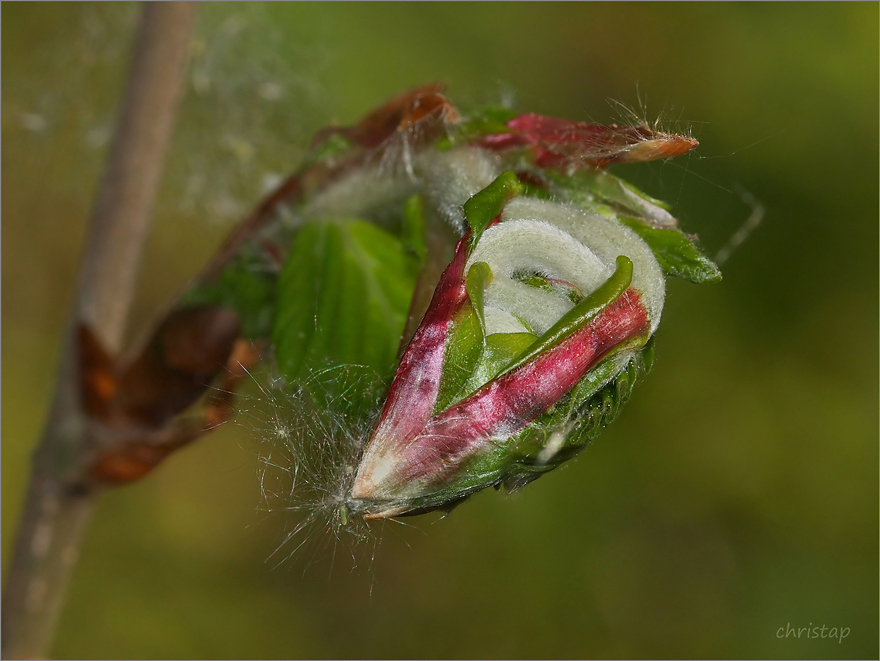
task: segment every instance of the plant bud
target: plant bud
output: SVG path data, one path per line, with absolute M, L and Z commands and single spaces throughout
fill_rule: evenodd
M 315 496 L 342 520 L 350 514 L 378 518 L 445 509 L 490 486 L 516 489 L 574 456 L 617 415 L 639 377 L 652 365 L 652 338 L 663 312 L 666 275 L 680 276 L 694 283 L 717 282 L 722 275 L 682 231 L 666 206 L 603 169 L 607 164 L 649 161 L 684 154 L 698 145 L 691 137 L 659 132 L 645 124 L 603 126 L 493 108 L 462 116 L 442 93 L 442 86 L 430 85 L 398 95 L 351 127 L 330 126 L 317 134 L 304 166 L 280 185 L 240 225 L 178 304 L 184 313 L 205 309 L 234 313 L 236 331 L 252 342 L 271 343 L 281 383 L 302 393 L 302 407 L 339 415 L 304 438 L 332 451 L 325 470 L 312 470 L 305 444 L 291 448 L 292 475 L 310 474 L 318 487 L 298 490 L 305 501 Z M 356 387 L 329 368 L 356 366 L 370 386 Z M 387 386 L 387 397 L 374 424 L 374 393 Z M 411 336 L 403 353 L 396 352 L 401 338 Z M 192 397 L 205 385 L 188 384 Z
M 660 319 L 665 293 L 664 274 L 649 245 L 631 229 L 612 218 L 567 203 L 523 195 L 527 188 L 508 170 L 463 204 L 468 230 L 456 246 L 454 258 L 441 277 L 430 306 L 401 359 L 380 418 L 358 466 L 349 501 L 350 510 L 370 519 L 450 508 L 480 489 L 501 484 L 514 489 L 555 467 L 581 449 L 617 412 L 639 374 L 651 366 L 649 341 Z

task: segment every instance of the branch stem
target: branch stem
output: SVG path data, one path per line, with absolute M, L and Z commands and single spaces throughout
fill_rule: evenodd
M 32 473 L 11 566 L 2 598 L 2 658 L 47 658 L 68 582 L 75 566 L 97 492 L 85 486 L 84 473 L 93 439 L 82 411 L 78 387 L 78 354 L 74 331 L 81 322 L 90 325 L 112 356 L 121 349 L 164 158 L 182 93 L 187 51 L 197 8 L 190 2 L 144 3 L 120 119 L 91 220 L 82 258 L 75 305 L 65 334 L 54 399 L 41 442 L 34 455 Z

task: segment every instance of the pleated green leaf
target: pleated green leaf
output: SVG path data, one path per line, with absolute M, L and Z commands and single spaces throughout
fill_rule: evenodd
M 367 222 L 355 218 L 308 223 L 300 230 L 278 280 L 273 336 L 279 369 L 291 380 L 305 380 L 316 370 L 328 364 L 359 364 L 381 376 L 390 375 L 394 365 L 418 271 L 418 258 L 395 236 Z

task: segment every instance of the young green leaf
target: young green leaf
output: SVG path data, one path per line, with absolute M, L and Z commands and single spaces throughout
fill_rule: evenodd
M 485 338 L 480 318 L 472 302 L 468 299 L 453 316 L 443 360 L 442 376 L 437 399 L 434 409 L 435 414 L 445 409 L 458 400 L 458 396 L 483 353 Z
M 484 289 L 492 279 L 492 271 L 485 262 L 477 262 L 470 267 L 465 279 L 468 298 L 453 317 L 444 355 L 443 372 L 437 399 L 434 409 L 435 413 L 443 410 L 469 392 L 464 387 L 485 351 Z
M 554 184 L 552 189 L 562 197 L 571 201 L 583 208 L 594 208 L 600 204 L 609 205 L 616 211 L 643 218 L 656 225 L 674 227 L 677 223 L 676 219 L 669 213 L 667 204 L 648 195 L 634 186 L 599 168 L 582 170 L 569 177 L 551 171 L 546 174 Z
M 665 273 L 681 277 L 695 284 L 712 283 L 719 282 L 723 276 L 717 266 L 697 249 L 689 238 L 677 229 L 655 228 L 641 220 L 622 216 L 619 221 L 629 227 L 639 235 L 651 249 Z
M 470 299 L 479 318 L 481 327 L 485 335 L 484 299 L 486 286 L 491 283 L 493 276 L 491 269 L 487 263 L 483 262 L 476 262 L 469 268 L 466 278 L 466 290 Z
M 306 378 L 310 371 L 331 362 L 363 365 L 384 376 L 393 367 L 418 269 L 418 260 L 398 238 L 364 221 L 355 218 L 308 223 L 300 231 L 278 280 L 276 310 L 273 331 L 278 366 L 289 379 L 298 380 Z
M 501 212 L 508 201 L 513 197 L 523 193 L 524 187 L 513 171 L 506 171 L 497 177 L 491 184 L 468 199 L 464 205 L 464 212 L 471 231 L 470 248 L 469 253 L 477 244 L 482 234 L 491 223 Z

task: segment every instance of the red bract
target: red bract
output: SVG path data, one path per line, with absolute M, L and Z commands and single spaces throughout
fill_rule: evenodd
M 431 415 L 439 390 L 445 347 L 452 317 L 466 298 L 464 271 L 467 255 L 466 247 L 470 234 L 469 230 L 457 243 L 453 260 L 441 276 L 430 305 L 399 364 L 376 430 L 364 461 L 365 465 L 369 457 L 374 463 L 385 457 L 391 445 L 408 440 L 421 431 Z M 361 470 L 351 492 L 354 498 L 368 498 L 374 485 L 368 478 L 361 478 Z
M 678 156 L 693 150 L 699 143 L 693 138 L 655 131 L 645 125 L 631 126 L 601 125 L 555 118 L 529 113 L 516 117 L 506 123 L 511 132 L 488 135 L 479 139 L 478 145 L 497 151 L 518 147 L 530 147 L 535 155 L 535 163 L 540 167 L 552 167 L 583 163 L 600 167 L 613 163 L 643 162 Z

